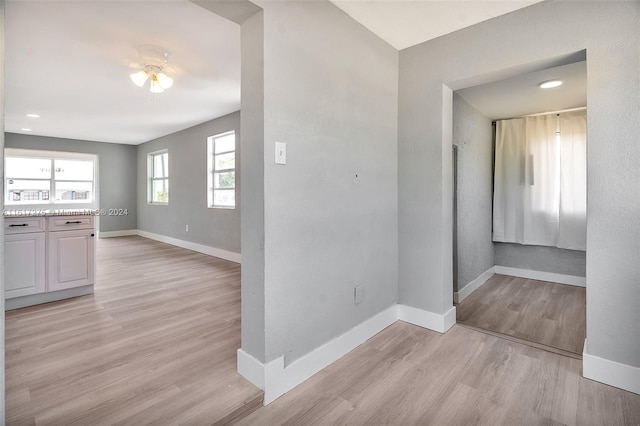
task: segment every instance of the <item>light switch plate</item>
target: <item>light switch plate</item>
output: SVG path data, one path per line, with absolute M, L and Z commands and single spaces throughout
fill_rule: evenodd
M 282 142 L 275 142 L 275 163 L 278 164 L 282 164 L 282 165 L 286 164 L 286 143 Z
M 362 301 L 363 297 L 364 289 L 362 285 L 359 285 L 354 288 L 354 302 L 355 304 L 359 304 Z

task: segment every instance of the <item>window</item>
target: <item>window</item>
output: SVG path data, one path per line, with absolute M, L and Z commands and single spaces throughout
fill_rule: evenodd
M 537 115 L 507 120 L 498 120 L 496 129 L 495 180 L 493 218 L 493 241 L 557 247 L 565 249 L 586 250 L 586 110 L 558 114 Z
M 169 179 L 168 156 L 168 150 L 164 150 L 148 154 L 148 175 L 149 179 L 148 190 L 148 197 L 149 203 L 156 204 L 167 204 L 169 200 Z
M 208 137 L 208 207 L 213 208 L 235 208 L 235 187 L 236 177 L 235 173 L 236 163 L 235 140 L 235 131 L 231 131 L 219 135 Z
M 81 204 L 87 204 L 95 206 L 95 181 L 97 157 L 91 154 L 86 154 L 16 149 L 6 149 L 5 154 L 5 204 L 11 205 Z

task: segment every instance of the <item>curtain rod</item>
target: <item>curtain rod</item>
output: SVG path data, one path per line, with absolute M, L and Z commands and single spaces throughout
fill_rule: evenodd
M 496 121 L 505 120 L 528 117 L 544 115 L 557 114 L 581 110 L 586 110 L 586 107 L 576 107 L 578 108 L 573 108 L 555 111 L 545 112 L 525 115 L 514 117 L 495 120 L 492 121 L 492 125 L 495 125 Z

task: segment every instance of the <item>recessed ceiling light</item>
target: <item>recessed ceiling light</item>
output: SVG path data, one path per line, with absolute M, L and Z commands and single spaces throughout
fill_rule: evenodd
M 29 128 L 21 128 L 21 131 L 30 132 L 33 130 Z
M 545 89 L 557 87 L 563 84 L 563 82 L 559 80 L 548 80 L 550 81 L 546 81 L 539 83 L 539 87 Z
M 29 113 L 25 115 L 27 116 L 25 117 L 34 118 L 40 118 L 40 115 L 39 114 Z

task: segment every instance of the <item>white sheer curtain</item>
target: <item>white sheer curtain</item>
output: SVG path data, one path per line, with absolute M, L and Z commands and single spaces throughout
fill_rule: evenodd
M 496 131 L 495 177 L 493 221 L 493 241 L 548 246 L 578 250 L 586 250 L 586 110 L 568 113 L 536 116 L 498 121 Z

